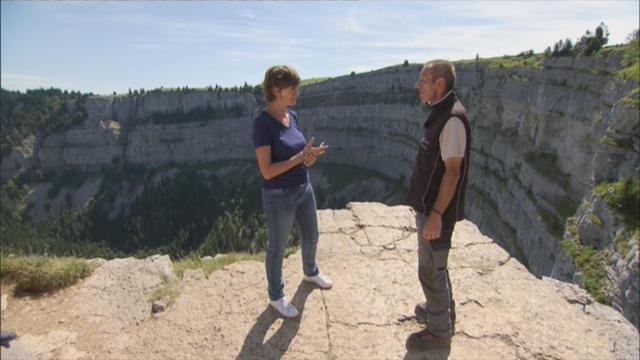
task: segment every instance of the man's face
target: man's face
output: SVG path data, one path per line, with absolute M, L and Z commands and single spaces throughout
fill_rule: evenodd
M 420 73 L 419 79 L 416 84 L 416 88 L 419 92 L 420 96 L 422 102 L 432 103 L 438 100 L 438 88 L 437 83 L 439 82 L 433 80 L 431 72 L 427 69 L 423 69 Z

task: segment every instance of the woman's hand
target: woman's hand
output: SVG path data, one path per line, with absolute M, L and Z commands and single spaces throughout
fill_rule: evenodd
M 304 154 L 303 162 L 306 167 L 310 167 L 314 165 L 319 157 L 324 156 L 329 149 L 328 145 L 325 145 L 323 141 L 318 147 L 312 147 L 307 150 Z M 314 138 L 311 139 L 314 140 Z
M 304 166 L 308 168 L 313 166 L 317 160 L 317 159 L 318 158 L 311 154 L 309 154 L 304 158 L 303 162 Z
M 310 155 L 316 138 L 312 137 L 311 138 L 307 143 L 301 152 L 298 154 L 300 163 L 304 163 L 306 158 L 307 159 Z

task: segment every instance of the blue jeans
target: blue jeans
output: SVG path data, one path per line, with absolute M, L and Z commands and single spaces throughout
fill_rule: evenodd
M 302 185 L 283 189 L 262 189 L 262 197 L 263 207 L 266 219 L 268 240 L 266 262 L 266 271 L 268 283 L 269 298 L 274 301 L 284 297 L 284 279 L 282 273 L 282 265 L 289 235 L 295 219 L 298 223 L 302 238 L 301 241 L 303 268 L 304 274 L 308 276 L 316 276 L 319 272 L 315 259 L 319 235 L 318 230 L 315 196 L 311 184 L 307 183 Z

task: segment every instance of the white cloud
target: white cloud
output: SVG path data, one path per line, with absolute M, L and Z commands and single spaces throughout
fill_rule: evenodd
M 568 37 L 576 41 L 587 29 L 593 30 L 602 20 L 608 25 L 611 33 L 610 43 L 621 43 L 631 30 L 638 27 L 637 11 L 629 11 L 629 2 L 598 1 L 578 2 L 511 2 L 505 1 L 479 2 L 453 1 L 445 4 L 430 2 L 425 3 L 415 2 L 400 3 L 386 11 L 352 11 L 347 18 L 341 18 L 342 24 L 341 29 L 351 32 L 337 36 L 336 44 L 353 42 L 348 47 L 360 49 L 366 48 L 399 52 L 411 52 L 422 49 L 427 57 L 432 52 L 448 54 L 452 56 L 474 56 L 477 52 L 494 55 L 512 54 L 529 49 L 542 52 L 546 46 L 552 46 L 556 41 Z M 354 38 L 348 35 L 365 35 Z
M 0 81 L 2 85 L 2 88 L 13 90 L 18 90 L 23 91 L 28 89 L 45 88 L 53 87 L 70 90 L 80 90 L 79 84 L 73 81 L 65 80 L 57 80 L 45 77 L 34 75 L 3 73 L 2 72 Z
M 45 87 L 50 86 L 50 80 L 46 78 L 38 76 L 30 75 L 14 74 L 10 74 L 2 73 L 1 76 L 2 88 L 21 90 L 36 88 Z
M 241 17 L 246 18 L 251 20 L 255 20 L 257 17 L 254 11 L 247 9 L 243 9 L 237 14 Z
M 346 18 L 341 19 L 339 23 L 339 27 L 348 32 L 358 34 L 367 34 L 371 32 L 365 25 L 365 22 L 360 18 L 360 14 L 357 12 L 352 10 Z
M 162 47 L 158 44 L 148 43 L 142 43 L 144 44 L 139 44 L 132 46 L 138 49 L 145 50 L 152 50 L 161 48 Z
M 59 74 L 71 74 L 89 88 L 125 88 L 160 83 L 188 84 L 203 81 L 203 72 L 209 71 L 210 82 L 232 86 L 245 80 L 259 82 L 267 66 L 280 63 L 292 64 L 304 76 L 334 76 L 371 70 L 401 63 L 406 59 L 413 63 L 421 63 L 434 58 L 457 60 L 474 58 L 477 53 L 482 57 L 514 54 L 530 49 L 539 52 L 563 38 L 575 40 L 588 29 L 593 30 L 602 20 L 610 27 L 610 44 L 623 42 L 630 31 L 638 27 L 638 1 L 608 1 L 518 1 L 463 1 L 441 2 L 396 1 L 392 2 L 219 2 L 189 3 L 91 3 L 36 6 L 48 9 L 38 23 L 41 28 L 12 29 L 17 35 L 13 45 L 2 44 L 2 68 L 12 74 L 2 75 L 3 87 L 7 84 L 24 88 L 63 85 L 52 78 Z M 101 42 L 79 41 L 72 51 L 54 50 L 45 53 L 47 34 L 60 27 L 67 28 L 90 39 L 101 38 Z M 87 65 L 97 61 L 105 68 L 114 67 L 110 73 L 98 73 Z M 115 58 L 92 58 L 97 46 Z M 45 58 L 52 60 L 26 66 L 24 59 Z M 127 51 L 131 53 L 127 63 L 118 59 Z M 145 63 L 144 67 L 132 72 L 135 63 Z M 27 75 L 33 73 L 42 74 L 49 78 Z M 87 56 L 69 56 L 76 51 Z

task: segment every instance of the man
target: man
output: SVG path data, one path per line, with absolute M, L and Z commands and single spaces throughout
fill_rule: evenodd
M 452 235 L 455 223 L 464 218 L 464 204 L 469 165 L 471 137 L 467 113 L 454 92 L 456 77 L 453 64 L 442 60 L 435 60 L 424 65 L 416 85 L 421 99 L 432 108 L 424 125 L 424 132 L 416 158 L 409 195 L 409 204 L 415 209 L 418 238 L 418 254 L 419 260 L 418 275 L 427 303 L 418 304 L 415 310 L 418 321 L 426 323 L 426 329 L 410 335 L 406 344 L 407 350 L 423 350 L 450 345 L 454 333 L 455 309 L 447 264 Z

